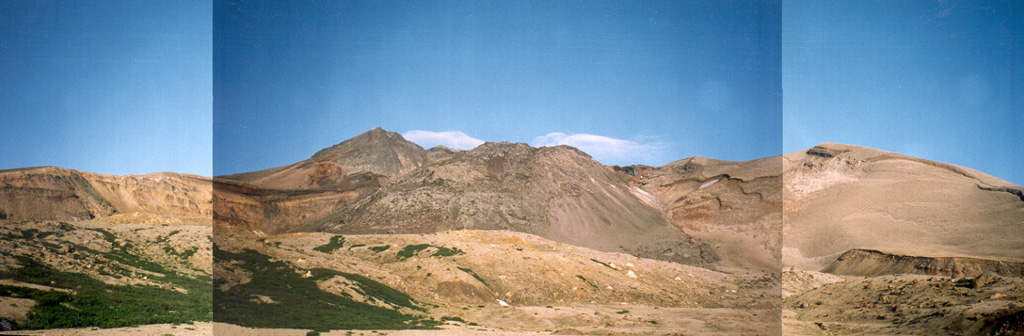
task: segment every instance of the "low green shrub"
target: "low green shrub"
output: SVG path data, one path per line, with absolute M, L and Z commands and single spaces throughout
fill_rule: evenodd
M 465 254 L 463 251 L 457 248 L 448 248 L 441 246 L 435 246 L 428 244 L 418 244 L 414 245 L 407 245 L 395 255 L 398 260 L 405 260 L 416 255 L 421 251 L 433 246 L 437 250 L 430 256 L 444 257 Z
M 472 276 L 486 286 L 489 287 L 489 284 L 477 274 L 472 270 L 468 268 L 460 267 L 457 266 L 458 269 Z
M 331 237 L 329 243 L 314 248 L 313 250 L 329 254 L 342 247 L 345 241 L 344 237 L 340 235 L 335 236 Z
M 317 287 L 317 282 L 336 276 L 341 276 L 355 283 L 358 292 L 381 302 L 423 311 L 409 296 L 388 286 L 359 275 L 319 268 L 309 270 L 311 277 L 303 278 L 294 268 L 282 261 L 272 261 L 270 257 L 253 250 L 245 250 L 236 254 L 215 248 L 214 257 L 217 263 L 231 263 L 252 275 L 249 282 L 233 286 L 224 291 L 214 290 L 213 306 L 215 321 L 257 328 L 281 328 L 312 329 L 317 332 L 338 329 L 426 329 L 433 328 L 440 323 L 429 318 L 401 313 L 397 310 L 356 301 L 349 297 L 326 292 Z M 275 303 L 260 304 L 251 301 L 257 295 L 269 296 Z
M 387 250 L 390 249 L 390 245 L 381 245 L 379 246 L 375 246 L 369 247 L 367 248 L 375 253 L 379 253 Z

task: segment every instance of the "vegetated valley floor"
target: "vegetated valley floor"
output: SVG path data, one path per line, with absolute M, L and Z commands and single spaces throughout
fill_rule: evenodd
M 675 334 L 685 329 L 687 334 L 770 334 L 779 332 L 779 280 L 768 276 L 737 276 L 680 264 L 600 251 L 550 241 L 537 236 L 517 232 L 464 230 L 427 234 L 373 235 L 338 235 L 323 233 L 286 234 L 258 239 L 242 234 L 218 234 L 215 254 L 214 328 L 238 333 L 247 332 L 241 326 L 256 327 L 263 332 L 270 328 L 289 328 L 276 331 L 287 335 L 315 331 L 342 334 L 358 329 L 423 329 L 402 331 L 396 334 L 504 333 L 525 334 L 601 334 L 642 335 Z M 318 319 L 336 313 L 338 318 Z M 247 312 L 233 316 L 232 310 Z M 358 317 L 347 314 L 358 310 Z
M 116 224 L 94 221 L 80 222 L 24 221 L 20 222 L 5 222 L 0 228 L 0 285 L 0 309 L 7 320 L 19 329 L 92 328 L 116 328 L 155 324 L 186 324 L 212 321 L 211 299 L 212 295 L 211 259 L 212 233 L 211 226 L 181 225 Z

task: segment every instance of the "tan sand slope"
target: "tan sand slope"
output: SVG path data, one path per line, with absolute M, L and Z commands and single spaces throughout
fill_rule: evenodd
M 784 263 L 808 270 L 822 270 L 843 253 L 853 249 L 869 249 L 897 255 L 928 257 L 966 257 L 1018 261 L 1024 260 L 1024 205 L 1020 187 L 971 169 L 862 147 L 825 143 L 810 149 L 784 155 Z

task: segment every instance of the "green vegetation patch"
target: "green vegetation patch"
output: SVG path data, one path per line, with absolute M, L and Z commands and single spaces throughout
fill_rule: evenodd
M 74 289 L 75 294 L 56 291 L 43 291 L 7 286 L 0 287 L 0 295 L 34 299 L 37 303 L 29 313 L 29 321 L 19 326 L 25 329 L 77 328 L 87 327 L 110 328 L 162 323 L 183 323 L 212 320 L 211 301 L 212 289 L 209 277 L 186 278 L 162 269 L 165 276 L 159 280 L 170 282 L 175 286 L 186 289 L 187 293 L 150 286 L 127 286 L 109 285 L 83 274 L 64 272 L 49 267 L 28 256 L 17 256 L 22 267 L 10 270 L 9 275 L 14 280 L 60 288 Z
M 169 238 L 181 232 L 179 231 L 181 230 L 174 230 L 167 235 L 165 236 L 158 236 L 156 240 L 153 242 L 156 244 L 163 244 L 169 241 Z
M 387 250 L 390 249 L 390 245 L 381 245 L 379 246 L 375 246 L 369 247 L 367 248 L 375 253 L 379 253 Z
M 16 234 L 4 234 L 0 235 L 0 236 L 6 240 L 33 240 L 42 239 L 48 236 L 55 234 L 55 232 L 42 232 L 38 230 L 33 228 L 33 229 L 20 230 L 20 236 Z
M 591 286 L 592 288 L 596 289 L 600 288 L 597 285 L 591 282 L 583 276 L 581 275 L 576 275 L 576 279 L 577 278 Z
M 418 244 L 414 245 L 407 245 L 395 255 L 398 260 L 404 260 L 416 255 L 421 251 L 426 249 L 429 247 L 434 247 L 437 251 L 430 256 L 444 257 L 465 254 L 463 251 L 457 248 L 448 248 L 441 246 L 435 246 L 428 244 Z
M 415 245 L 408 245 L 398 252 L 396 258 L 399 260 L 404 260 L 409 258 L 417 254 L 421 251 L 427 248 L 432 245 L 426 244 L 419 244 Z
M 337 235 L 332 237 L 328 243 L 314 248 L 313 250 L 329 254 L 334 252 L 335 250 L 339 249 L 343 246 L 345 239 L 342 235 Z
M 459 322 L 464 324 L 468 323 L 465 320 L 460 317 L 456 316 L 443 316 L 445 317 L 441 317 L 440 321 L 443 322 L 448 322 L 450 321 L 455 322 Z
M 445 247 L 438 246 L 434 246 L 439 250 L 432 255 L 432 256 L 436 256 L 443 257 L 465 254 L 462 250 L 459 249 L 454 247 L 450 249 Z
M 394 289 L 386 285 L 365 277 L 361 275 L 337 271 L 329 269 L 318 268 L 311 271 L 313 280 L 317 281 L 326 280 L 333 276 L 340 276 L 356 283 L 359 292 L 371 298 L 391 305 L 404 307 L 425 312 L 426 310 L 416 305 L 416 301 L 403 292 Z
M 29 240 L 34 239 L 42 239 L 54 234 L 54 232 L 41 232 L 36 229 L 29 229 L 27 230 L 22 230 L 21 232 L 24 238 Z
M 167 254 L 176 256 L 183 259 L 188 259 L 198 251 L 198 247 L 191 247 L 186 249 L 182 252 L 178 252 L 173 248 L 169 246 L 164 246 L 163 249 Z
M 594 259 L 589 259 L 594 262 L 602 265 L 608 268 L 615 270 L 618 270 L 614 267 L 613 267 L 610 265 L 601 261 Z
M 116 237 L 114 234 L 102 229 L 98 228 L 87 228 L 87 230 L 89 230 L 101 233 L 106 241 L 113 243 L 116 239 Z
M 233 286 L 225 291 L 214 291 L 213 309 L 216 321 L 230 323 L 248 327 L 311 329 L 318 331 L 341 329 L 431 329 L 440 323 L 432 319 L 403 313 L 397 310 L 356 301 L 349 297 L 326 292 L 317 287 L 317 282 L 336 276 L 344 277 L 355 283 L 357 291 L 376 300 L 394 305 L 423 311 L 408 295 L 371 279 L 358 275 L 320 268 L 310 269 L 311 277 L 303 278 L 294 268 L 282 261 L 272 261 L 270 257 L 253 250 L 245 250 L 235 254 L 214 247 L 215 262 L 222 263 L 232 262 L 239 268 L 252 274 L 250 282 Z M 253 303 L 256 294 L 269 297 L 276 303 Z
M 457 266 L 458 269 L 472 276 L 486 286 L 489 287 L 489 284 L 477 274 L 472 270 L 468 268 L 460 267 Z

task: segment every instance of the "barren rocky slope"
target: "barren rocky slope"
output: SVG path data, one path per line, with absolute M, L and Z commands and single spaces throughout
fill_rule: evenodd
M 630 185 L 584 153 L 567 146 L 534 148 L 524 144 L 486 143 L 471 151 L 457 153 L 404 175 L 365 199 L 305 230 L 345 233 L 428 233 L 446 230 L 471 229 L 508 230 L 535 234 L 556 241 L 608 251 L 620 251 L 652 258 L 677 261 L 690 264 L 706 264 L 716 259 L 709 249 L 668 223 L 654 202 L 643 200 L 650 195 Z
M 364 172 L 371 172 L 377 175 L 392 178 L 405 174 L 423 165 L 427 158 L 427 151 L 415 144 L 406 140 L 396 133 L 386 131 L 378 127 L 343 142 L 319 151 L 306 160 L 279 167 L 247 173 L 219 176 L 220 179 L 236 181 L 261 189 L 284 190 L 302 190 L 317 189 L 321 190 L 348 189 L 349 177 Z
M 428 155 L 435 157 L 444 156 L 444 149 L 428 151 L 394 133 L 375 128 L 351 139 L 317 152 L 309 159 L 285 166 L 260 171 L 214 177 L 214 223 L 246 228 L 258 232 L 272 233 L 291 232 L 308 223 L 317 221 L 372 194 L 391 180 L 423 165 L 428 159 Z
M 469 152 L 436 147 L 426 151 L 397 134 L 377 128 L 315 154 L 309 159 L 294 164 L 257 172 L 215 177 L 214 218 L 216 224 L 266 234 L 305 231 L 328 231 L 342 233 L 424 233 L 455 229 L 504 229 L 536 234 L 558 241 L 610 251 L 626 251 L 638 255 L 699 265 L 713 265 L 718 259 L 715 250 L 679 229 L 685 225 L 668 220 L 669 213 L 658 198 L 572 147 L 533 148 L 523 144 L 487 143 Z M 732 223 L 751 219 L 758 230 L 770 226 L 755 216 L 734 216 Z M 757 267 L 771 264 L 771 253 L 760 252 Z M 734 246 L 743 239 L 720 232 L 718 237 L 731 237 Z M 733 203 L 735 211 L 747 208 Z M 721 249 L 731 253 L 737 249 Z
M 12 169 L 0 171 L 0 220 L 84 220 L 115 215 L 114 220 L 129 215 L 148 217 L 153 220 L 171 223 L 208 224 L 212 212 L 211 199 L 213 187 L 209 178 L 192 175 L 172 173 L 159 173 L 123 176 L 98 174 L 55 167 L 39 167 L 35 168 Z

